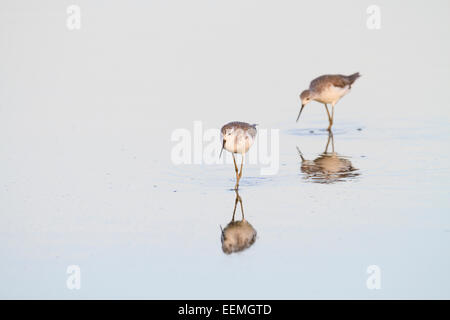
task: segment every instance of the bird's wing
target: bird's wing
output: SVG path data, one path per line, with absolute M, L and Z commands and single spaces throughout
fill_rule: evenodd
M 330 82 L 336 87 L 344 88 L 345 86 L 350 85 L 350 81 L 349 80 L 346 76 L 340 75 L 332 75 L 334 76 L 330 76 Z
M 345 76 L 341 75 L 323 75 L 313 80 L 310 84 L 310 88 L 316 91 L 320 91 L 330 85 L 337 87 L 343 88 L 351 83 L 349 81 Z

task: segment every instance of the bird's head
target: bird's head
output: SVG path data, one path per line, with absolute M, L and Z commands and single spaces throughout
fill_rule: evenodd
M 305 90 L 300 94 L 300 98 L 302 105 L 299 114 L 296 121 L 298 121 L 305 105 L 309 103 L 312 99 L 312 94 L 310 90 Z
M 219 157 L 220 158 L 226 143 L 227 139 L 231 139 L 230 138 L 234 130 L 233 128 L 226 128 L 225 126 L 221 129 L 222 143 L 222 148 Z

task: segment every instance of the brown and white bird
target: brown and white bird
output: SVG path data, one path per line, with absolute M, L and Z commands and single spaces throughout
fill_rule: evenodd
M 242 176 L 242 172 L 245 154 L 250 148 L 253 144 L 255 140 L 257 132 L 256 128 L 256 124 L 250 124 L 243 122 L 231 122 L 221 127 L 221 133 L 223 141 L 222 148 L 219 157 L 219 159 L 221 155 L 223 150 L 224 149 L 232 153 L 235 168 L 236 176 L 236 181 L 235 190 L 237 190 L 239 186 L 239 182 Z M 234 154 L 240 153 L 242 156 L 240 171 L 238 169 Z
M 297 123 L 306 104 L 313 100 L 324 104 L 326 109 L 329 121 L 329 125 L 328 130 L 331 130 L 334 120 L 334 107 L 339 100 L 350 91 L 352 84 L 361 76 L 358 72 L 348 76 L 342 75 L 323 75 L 311 81 L 309 89 L 302 92 L 300 96 L 302 105 L 297 119 Z M 331 116 L 327 104 L 332 104 L 332 112 Z

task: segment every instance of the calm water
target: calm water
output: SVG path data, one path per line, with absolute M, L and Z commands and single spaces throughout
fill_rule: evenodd
M 222 251 L 220 226 L 224 227 L 231 221 L 235 202 L 234 171 L 231 165 L 203 166 L 175 166 L 162 162 L 151 163 L 140 157 L 145 151 L 115 149 L 116 161 L 109 164 L 100 160 L 84 167 L 56 167 L 48 182 L 53 190 L 39 189 L 40 181 L 28 180 L 26 170 L 17 181 L 7 180 L 2 193 L 11 195 L 5 200 L 11 209 L 4 218 L 2 238 L 2 297 L 125 298 L 351 298 L 449 298 L 449 266 L 450 226 L 448 192 L 450 174 L 448 164 L 450 153 L 445 137 L 449 132 L 446 122 L 422 123 L 419 131 L 403 128 L 367 126 L 337 125 L 333 138 L 336 154 L 323 155 L 329 135 L 319 127 L 326 122 L 318 121 L 318 125 L 307 130 L 296 129 L 294 124 L 281 130 L 280 171 L 276 176 L 261 177 L 256 166 L 245 167 L 240 193 L 246 219 L 258 233 L 256 239 L 250 247 L 238 253 L 226 254 Z M 82 290 L 72 292 L 65 287 L 65 268 L 72 264 L 80 265 L 82 273 Z M 382 290 L 366 289 L 366 267 L 374 264 L 380 266 L 382 273 Z M 239 203 L 235 220 L 241 220 Z M 302 163 L 297 146 L 305 159 Z M 126 162 L 130 170 L 122 170 Z M 110 157 L 113 150 L 106 150 Z
M 65 7 L 48 0 L 42 6 L 5 0 L 1 5 L 0 140 L 0 298 L 235 298 L 376 298 L 450 298 L 450 110 L 447 92 L 450 84 L 449 5 L 445 0 L 431 4 L 383 4 L 383 29 L 372 32 L 365 27 L 366 6 L 345 6 L 351 9 L 335 17 L 341 6 L 324 13 L 320 4 L 303 5 L 289 2 L 277 6 L 253 1 L 227 6 L 198 1 L 188 7 L 155 1 L 145 6 L 109 1 L 106 15 L 106 4 L 85 4 L 82 30 L 74 33 L 64 28 Z M 235 201 L 233 164 L 201 165 L 175 165 L 171 162 L 172 132 L 182 127 L 192 132 L 195 120 L 201 120 L 204 128 L 219 128 L 228 121 L 241 120 L 259 124 L 259 129 L 279 129 L 280 153 L 279 170 L 276 175 L 260 175 L 260 165 L 245 165 L 239 193 L 250 237 L 243 251 L 228 254 L 222 249 L 221 234 L 232 219 Z M 358 71 L 363 75 L 337 106 L 333 137 L 328 136 L 326 113 L 318 103 L 312 103 L 305 108 L 299 123 L 294 123 L 299 110 L 298 95 L 313 77 L 325 72 L 350 73 Z M 370 290 L 366 287 L 367 267 L 374 264 L 381 268 L 381 290 Z M 70 264 L 81 267 L 81 290 L 68 290 L 66 269 Z M 333 25 L 307 33 L 319 18 Z M 329 37 L 332 32 L 331 43 L 315 42 L 316 37 Z M 238 202 L 234 221 L 241 221 L 241 208 Z

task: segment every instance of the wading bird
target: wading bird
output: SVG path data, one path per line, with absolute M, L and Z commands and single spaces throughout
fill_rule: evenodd
M 355 80 L 359 78 L 360 74 L 358 72 L 348 76 L 342 75 L 323 75 L 311 81 L 309 89 L 302 92 L 300 96 L 302 105 L 296 121 L 297 123 L 306 104 L 313 100 L 324 104 L 328 116 L 329 122 L 328 130 L 330 131 L 334 121 L 334 107 L 339 100 L 350 91 L 351 87 Z M 332 112 L 331 116 L 327 104 L 332 104 Z
M 242 176 L 243 162 L 244 164 L 245 154 L 250 148 L 253 144 L 255 140 L 257 132 L 256 128 L 256 124 L 250 124 L 242 122 L 230 122 L 222 127 L 221 130 L 222 140 L 223 138 L 222 148 L 219 157 L 219 159 L 221 155 L 223 150 L 224 149 L 232 153 L 235 168 L 236 176 L 236 181 L 235 190 L 237 190 L 239 186 L 239 182 Z M 241 163 L 240 170 L 238 170 L 234 154 L 239 152 L 242 156 L 242 160 Z

